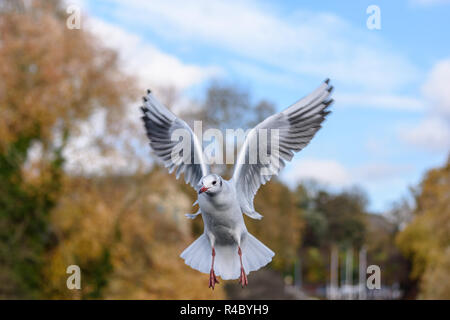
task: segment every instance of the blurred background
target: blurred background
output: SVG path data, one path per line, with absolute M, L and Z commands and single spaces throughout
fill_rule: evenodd
M 443 41 L 450 30 L 450 4 L 446 1 L 417 0 L 377 1 L 381 28 L 368 28 L 367 21 L 374 13 L 366 10 L 372 3 L 313 2 L 225 1 L 114 1 L 0 0 L 0 299 L 442 299 L 450 299 L 450 42 Z M 194 211 L 195 192 L 160 166 L 149 149 L 139 114 L 140 98 L 148 87 L 175 113 L 188 121 L 203 120 L 203 128 L 250 128 L 275 111 L 280 111 L 319 85 L 328 76 L 335 87 L 333 111 L 310 145 L 292 159 L 281 176 L 261 188 L 255 199 L 256 209 L 265 217 L 260 221 L 245 220 L 250 231 L 277 254 L 266 268 L 250 274 L 248 287 L 242 290 L 235 281 L 221 281 L 214 292 L 208 288 L 208 276 L 188 268 L 178 254 L 203 232 L 202 219 L 188 220 L 183 215 Z M 380 266 L 382 289 L 368 290 L 365 284 L 368 265 Z M 68 265 L 81 267 L 81 290 L 69 290 L 66 285 Z M 215 166 L 216 171 L 228 177 L 232 168 Z

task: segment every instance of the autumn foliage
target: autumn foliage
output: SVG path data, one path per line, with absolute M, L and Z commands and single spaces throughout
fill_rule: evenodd
M 414 220 L 397 236 L 397 243 L 406 256 L 410 258 L 412 262 L 412 267 L 411 278 L 420 280 L 420 292 L 419 297 L 426 299 L 448 299 L 450 296 L 450 277 L 448 273 L 450 269 L 450 157 L 444 167 L 435 169 L 429 171 L 422 182 L 416 195 L 416 201 L 417 205 L 414 214 Z
M 223 298 L 220 288 L 213 294 L 204 289 L 204 278 L 198 273 L 186 268 L 178 256 L 186 244 L 193 240 L 186 225 L 182 227 L 166 217 L 176 214 L 180 217 L 190 209 L 191 202 L 177 196 L 176 184 L 160 174 L 123 178 L 77 177 L 66 173 L 64 169 L 65 157 L 64 150 L 69 139 L 78 135 L 80 124 L 99 109 L 106 110 L 108 124 L 104 135 L 109 135 L 136 94 L 135 80 L 120 70 L 115 52 L 102 46 L 100 41 L 87 31 L 66 29 L 65 14 L 57 1 L 32 1 L 26 6 L 19 1 L 5 3 L 0 14 L 0 32 L 2 36 L 0 48 L 0 216 L 0 298 L 137 298 L 141 299 L 186 298 Z M 82 290 L 69 291 L 66 286 L 66 267 L 72 264 L 78 264 L 83 272 Z M 172 203 L 174 199 L 165 201 L 169 194 L 177 198 L 176 205 L 161 212 L 157 210 L 158 202 Z M 36 159 L 30 159 L 30 153 L 38 145 L 40 153 Z

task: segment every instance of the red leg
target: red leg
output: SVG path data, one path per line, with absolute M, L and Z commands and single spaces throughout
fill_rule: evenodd
M 240 247 L 238 247 L 238 253 L 240 258 L 241 272 L 239 282 L 242 286 L 243 287 L 248 285 L 248 281 L 247 276 L 244 269 L 242 261 L 242 252 Z
M 210 273 L 209 284 L 209 288 L 212 288 L 214 291 L 215 284 L 218 283 L 219 283 L 214 272 L 214 264 L 215 254 L 215 250 L 216 249 L 212 248 L 212 261 Z

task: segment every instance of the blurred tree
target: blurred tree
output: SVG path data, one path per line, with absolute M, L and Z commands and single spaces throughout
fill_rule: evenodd
M 325 244 L 325 241 L 327 237 L 328 227 L 328 221 L 326 217 L 323 212 L 319 211 L 311 210 L 307 210 L 304 215 L 305 221 L 307 228 L 305 228 L 305 233 L 303 241 L 304 246 L 321 247 Z
M 322 247 L 326 238 L 326 234 L 328 231 L 328 222 L 326 217 L 324 213 L 315 209 L 314 200 L 314 193 L 310 190 L 311 186 L 304 184 L 299 184 L 296 189 L 295 193 L 297 200 L 297 206 L 304 211 L 305 227 L 303 241 L 303 247 Z
M 85 30 L 68 30 L 65 24 L 66 15 L 59 1 L 18 1 L 4 1 L 0 7 L 0 33 L 2 38 L 0 48 L 0 263 L 0 298 L 26 298 L 39 297 L 43 286 L 42 271 L 45 251 L 56 245 L 49 223 L 49 212 L 55 206 L 63 184 L 63 151 L 70 136 L 76 133 L 80 120 L 87 119 L 96 108 L 105 107 L 110 121 L 120 118 L 123 105 L 129 100 L 133 87 L 132 81 L 119 71 L 115 52 L 99 46 L 97 40 Z M 39 146 L 41 154 L 30 171 L 27 166 L 33 146 Z
M 296 206 L 296 199 L 294 195 L 287 187 L 275 179 L 269 183 L 261 187 L 255 198 L 255 209 L 264 216 L 263 221 L 253 220 L 246 217 L 246 221 L 249 231 L 276 253 L 272 263 L 273 268 L 277 269 L 284 272 L 291 271 L 297 256 L 297 252 L 301 242 L 304 225 L 303 214 L 302 210 Z
M 302 271 L 305 280 L 312 284 L 317 285 L 324 284 L 328 282 L 330 251 L 332 246 L 336 245 L 342 249 L 350 247 L 357 249 L 362 246 L 366 238 L 367 229 L 366 225 L 367 219 L 367 200 L 366 196 L 362 190 L 358 188 L 353 188 L 337 193 L 331 193 L 312 181 L 309 181 L 298 186 L 295 193 L 297 206 L 303 209 L 304 213 L 305 226 L 303 243 L 298 253 L 303 264 Z M 341 254 L 346 255 L 343 249 Z
M 327 233 L 325 238 L 326 244 L 338 244 L 345 247 L 348 246 L 359 247 L 363 244 L 365 231 L 365 219 L 367 199 L 364 193 L 360 189 L 354 188 L 338 194 L 331 194 L 323 190 L 318 192 L 314 200 L 314 210 L 322 213 L 327 221 Z
M 420 280 L 420 292 L 419 297 L 426 299 L 450 299 L 450 276 L 448 272 L 450 264 L 450 171 L 450 156 L 446 164 L 441 168 L 430 170 L 426 175 L 420 185 L 415 199 L 416 205 L 412 222 L 401 232 L 398 235 L 396 240 L 401 250 L 412 262 L 413 267 L 411 277 Z
M 382 215 L 378 214 L 368 214 L 366 220 L 366 229 L 365 244 L 367 251 L 368 263 L 378 265 L 382 271 L 382 280 L 384 285 L 390 285 L 399 284 L 402 290 L 406 292 L 411 290 L 412 283 L 408 280 L 409 265 L 407 260 L 402 255 L 399 249 L 395 244 L 395 238 L 398 232 L 398 225 L 394 222 Z
M 252 128 L 276 112 L 274 104 L 266 100 L 262 100 L 256 104 L 253 108 L 255 113 L 254 118 L 254 119 L 249 122 L 248 127 Z
M 388 219 L 395 225 L 396 231 L 400 231 L 404 229 L 411 221 L 413 217 L 414 205 L 415 205 L 412 200 L 407 198 L 403 198 L 398 201 L 394 202 L 392 208 L 388 213 Z M 416 192 L 413 188 L 409 188 L 412 195 Z
M 203 123 L 203 129 L 214 128 L 224 130 L 229 128 L 233 129 L 238 128 L 245 128 L 249 126 L 251 120 L 255 115 L 253 106 L 251 104 L 250 93 L 246 90 L 236 85 L 230 84 L 216 80 L 212 80 L 205 89 L 204 96 L 197 102 L 198 106 L 197 110 L 190 110 L 186 116 L 192 120 L 201 120 Z
M 114 176 L 91 178 L 74 178 L 68 183 L 57 208 L 53 212 L 50 218 L 60 244 L 49 253 L 49 265 L 45 270 L 45 278 L 47 282 L 46 295 L 52 298 L 94 298 L 117 299 L 209 299 L 224 298 L 223 288 L 219 285 L 213 292 L 207 289 L 207 276 L 186 266 L 179 255 L 188 244 L 193 241 L 188 228 L 189 220 L 182 215 L 192 207 L 188 197 L 179 192 L 179 186 L 173 179 L 167 179 L 166 171 L 156 168 L 148 174 L 132 176 Z M 72 264 L 78 264 L 82 271 L 82 291 L 68 291 L 64 284 L 67 278 L 65 267 Z
M 305 247 L 304 262 L 305 262 L 303 267 L 305 271 L 305 279 L 308 284 L 324 284 L 327 278 L 328 271 L 326 267 L 326 262 L 325 264 L 326 259 L 323 254 L 318 247 L 311 246 L 306 248 Z

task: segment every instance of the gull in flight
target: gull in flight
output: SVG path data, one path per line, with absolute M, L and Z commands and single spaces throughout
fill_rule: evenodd
M 199 204 L 199 211 L 195 214 L 187 214 L 187 217 L 193 219 L 201 214 L 204 224 L 204 233 L 189 246 L 180 255 L 190 267 L 204 273 L 209 274 L 209 287 L 214 289 L 218 276 L 225 280 L 239 278 L 239 282 L 244 288 L 248 283 L 247 275 L 252 271 L 256 271 L 270 262 L 275 253 L 248 232 L 243 217 L 243 213 L 254 219 L 262 219 L 261 215 L 255 211 L 253 200 L 260 186 L 270 180 L 272 176 L 277 175 L 284 166 L 286 161 L 290 161 L 295 153 L 302 150 L 311 140 L 319 129 L 326 116 L 330 113 L 327 109 L 333 100 L 329 98 L 333 88 L 326 79 L 316 90 L 284 110 L 267 118 L 249 131 L 237 158 L 232 178 L 227 180 L 216 174 L 211 173 L 205 161 L 201 144 L 189 126 L 181 119 L 177 117 L 155 98 L 149 89 L 142 107 L 144 124 L 151 147 L 171 173 L 175 170 L 177 179 L 184 173 L 184 180 L 198 192 L 198 198 L 194 205 Z M 189 152 L 179 151 L 179 141 L 172 140 L 172 134 L 179 129 L 185 130 L 191 146 Z M 265 160 L 260 157 L 256 157 L 252 154 L 261 150 L 261 139 L 259 133 L 275 131 L 276 140 L 270 139 L 263 146 L 267 155 Z M 248 161 L 251 157 L 255 161 Z

